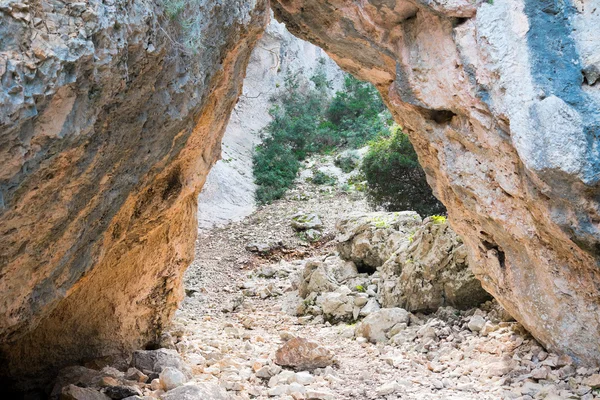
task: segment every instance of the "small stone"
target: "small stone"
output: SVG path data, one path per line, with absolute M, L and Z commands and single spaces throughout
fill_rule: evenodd
M 314 377 L 310 372 L 306 371 L 302 371 L 295 374 L 295 381 L 300 384 L 304 385 L 308 385 L 314 382 L 315 378 Z
M 157 378 L 152 380 L 150 386 L 153 391 L 155 391 L 161 389 L 161 384 L 159 379 Z
M 224 389 L 215 384 L 209 383 L 200 383 L 192 385 L 184 385 L 176 388 L 161 396 L 162 400 L 210 400 L 228 400 L 231 398 Z
M 270 388 L 267 392 L 267 394 L 272 397 L 277 396 L 281 396 L 286 394 L 288 390 L 288 385 L 280 385 Z
M 534 379 L 538 380 L 542 380 L 547 379 L 548 375 L 548 371 L 547 368 L 543 367 L 539 368 L 537 368 L 531 371 L 531 377 Z
M 396 382 L 394 381 L 395 382 L 390 382 L 380 386 L 375 389 L 376 394 L 379 396 L 385 396 L 389 395 L 393 393 L 399 388 Z
M 355 333 L 357 337 L 361 336 L 366 338 L 373 343 L 388 341 L 388 332 L 398 323 L 409 323 L 409 314 L 406 310 L 399 308 L 384 308 L 370 314 L 357 325 Z
M 120 386 L 111 386 L 105 389 L 105 394 L 111 398 L 115 400 L 120 400 L 132 396 L 137 396 L 135 395 L 141 396 L 142 394 L 141 390 L 137 387 L 133 386 L 118 385 Z
M 589 386 L 593 389 L 597 389 L 600 388 L 600 374 L 594 374 L 590 376 L 583 379 L 582 382 L 584 385 Z
M 100 392 L 90 388 L 82 388 L 72 384 L 62 389 L 62 393 L 60 398 L 66 400 L 109 400 L 111 398 Z
M 317 230 L 323 228 L 323 224 L 320 218 L 317 214 L 312 213 L 308 214 L 300 212 L 291 217 L 291 227 L 298 231 L 303 231 L 311 229 Z
M 171 367 L 165 367 L 159 375 L 159 377 L 162 387 L 165 391 L 169 391 L 186 383 L 187 379 L 183 373 L 175 368 Z
M 468 324 L 468 328 L 473 332 L 480 332 L 483 328 L 485 325 L 486 321 L 482 316 L 478 315 L 474 315 L 470 320 Z
M 129 368 L 126 373 L 125 375 L 126 379 L 138 382 L 143 383 L 147 382 L 148 378 L 148 376 L 144 374 L 136 368 Z

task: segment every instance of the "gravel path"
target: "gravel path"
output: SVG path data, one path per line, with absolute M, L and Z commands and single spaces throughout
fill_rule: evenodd
M 403 340 L 394 344 L 373 344 L 354 338 L 354 326 L 345 324 L 314 323 L 292 315 L 298 300 L 292 285 L 294 275 L 301 272 L 306 258 L 322 256 L 335 252 L 334 225 L 338 218 L 351 212 L 366 212 L 368 207 L 361 193 L 346 193 L 339 187 L 316 186 L 303 181 L 283 199 L 260 209 L 242 221 L 201 233 L 196 245 L 196 259 L 187 272 L 185 281 L 186 297 L 177 313 L 171 332 L 179 352 L 194 366 L 195 380 L 217 382 L 228 390 L 232 398 L 321 399 L 557 399 L 576 398 L 594 400 L 593 380 L 598 370 L 574 367 L 570 359 L 548 354 L 516 322 L 501 322 L 492 303 L 464 313 L 444 308 L 434 315 L 416 315 L 403 334 Z M 303 337 L 324 346 L 335 354 L 337 365 L 312 371 L 308 380 L 272 364 L 275 352 L 291 336 Z M 325 226 L 323 241 L 314 245 L 304 242 L 290 226 L 290 216 L 300 210 L 320 214 Z M 269 256 L 260 256 L 245 249 L 250 244 L 267 245 L 273 248 Z M 482 333 L 468 328 L 475 315 L 487 324 Z M 272 277 L 256 277 L 261 271 L 276 271 Z

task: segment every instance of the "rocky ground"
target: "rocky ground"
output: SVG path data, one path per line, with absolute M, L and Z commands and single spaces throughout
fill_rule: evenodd
M 261 208 L 245 220 L 202 233 L 196 244 L 196 259 L 187 272 L 185 287 L 186 296 L 163 343 L 164 349 L 137 352 L 128 371 L 103 370 L 102 382 L 96 385 L 105 397 L 78 397 L 70 393 L 83 390 L 80 386 L 65 386 L 67 379 L 60 384 L 67 399 L 138 399 L 142 396 L 167 399 L 474 399 L 599 399 L 600 377 L 598 369 L 578 368 L 570 358 L 548 353 L 494 302 L 488 301 L 475 309 L 459 310 L 445 303 L 435 313 L 423 314 L 411 303 L 405 303 L 411 312 L 399 307 L 381 308 L 385 268 L 368 271 L 338 257 L 338 241 L 343 238 L 334 225 L 352 213 L 366 213 L 370 211 L 362 194 L 348 177 L 333 165 L 331 157 L 321 157 L 308 163 L 296 187 L 282 200 Z M 397 240 L 405 244 L 389 259 L 402 260 L 422 244 L 410 245 L 426 237 L 413 231 Z M 377 216 L 372 222 L 369 249 L 373 249 L 373 237 L 382 235 L 383 230 L 403 230 Z M 311 184 L 317 170 L 337 177 L 337 183 L 329 186 Z M 337 280 L 312 279 L 321 268 L 337 276 Z M 420 219 L 414 224 L 431 228 L 436 222 L 428 218 L 423 224 Z M 356 257 L 360 237 L 356 234 L 351 253 Z M 312 233 L 292 228 L 299 225 L 316 230 Z M 129 392 L 117 391 L 117 387 L 130 387 Z M 461 243 L 452 238 L 453 247 Z M 387 236 L 381 243 L 391 242 Z M 319 216 L 316 222 L 310 214 Z

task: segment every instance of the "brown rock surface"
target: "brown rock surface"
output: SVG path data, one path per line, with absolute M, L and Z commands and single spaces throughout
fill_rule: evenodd
M 164 10 L 168 3 L 145 0 L 105 2 L 2 2 L 0 11 L 0 217 L 0 373 L 26 379 L 30 376 L 43 379 L 57 366 L 99 357 L 111 358 L 156 341 L 160 330 L 172 315 L 181 296 L 181 275 L 193 257 L 196 220 L 196 198 L 208 171 L 218 157 L 220 138 L 240 90 L 249 55 L 269 16 L 265 1 L 202 2 L 195 9 Z
M 600 363 L 600 283 L 599 256 L 598 148 L 600 88 L 595 78 L 600 51 L 598 40 L 598 13 L 589 2 L 566 3 L 526 0 L 488 2 L 459 0 L 439 1 L 410 0 L 349 2 L 340 0 L 276 0 L 271 3 L 277 19 L 283 21 L 294 34 L 320 46 L 345 69 L 377 86 L 398 122 L 410 136 L 435 193 L 447 207 L 454 230 L 464 238 L 475 274 L 500 303 L 549 349 L 571 355 L 576 362 Z
M 317 368 L 324 368 L 334 363 L 333 353 L 316 343 L 307 340 L 303 338 L 293 338 L 287 342 L 277 350 L 275 358 L 275 364 L 282 366 L 291 367 L 301 370 L 311 370 Z

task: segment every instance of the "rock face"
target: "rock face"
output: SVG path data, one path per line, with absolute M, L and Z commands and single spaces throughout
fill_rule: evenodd
M 5 1 L 0 4 L 0 249 L 0 374 L 44 379 L 56 366 L 97 357 L 110 357 L 156 341 L 158 333 L 173 313 L 181 296 L 180 280 L 193 255 L 196 226 L 196 198 L 209 169 L 218 156 L 221 136 L 239 93 L 250 53 L 270 16 L 265 1 L 194 2 L 194 8 L 169 9 L 173 4 L 148 0 L 116 1 L 64 2 Z
M 292 32 L 324 48 L 340 66 L 377 86 L 398 122 L 409 135 L 434 191 L 449 211 L 451 223 L 468 247 L 472 266 L 484 287 L 547 348 L 571 355 L 576 362 L 600 364 L 600 276 L 598 179 L 599 175 L 600 87 L 597 82 L 600 63 L 599 21 L 598 0 L 568 2 L 523 0 L 497 1 L 431 1 L 415 0 L 348 2 L 340 0 L 276 0 L 271 3 L 277 19 L 284 21 Z
M 414 312 L 435 312 L 439 307 L 448 306 L 463 309 L 479 305 L 489 299 L 489 294 L 483 290 L 480 283 L 474 276 L 467 261 L 467 250 L 462 241 L 452 230 L 444 219 L 427 218 L 422 226 L 409 237 L 408 243 L 404 243 L 381 267 L 382 284 L 380 290 L 380 300 L 383 307 L 401 307 Z
M 372 314 L 382 308 L 401 308 L 409 311 L 430 313 L 447 306 L 463 310 L 478 306 L 491 298 L 469 268 L 466 248 L 461 239 L 453 232 L 445 218 L 440 216 L 428 217 L 423 222 L 418 214 L 410 212 L 387 212 L 356 213 L 337 221 L 339 255 L 329 255 L 323 259 L 315 258 L 307 260 L 297 279 L 298 294 L 302 299 L 296 310 L 297 315 L 312 315 L 330 322 L 353 321 Z
M 222 145 L 222 159 L 214 165 L 198 198 L 198 214 L 199 228 L 203 230 L 232 221 L 240 220 L 254 211 L 256 207 L 255 194 L 256 189 L 252 172 L 252 154 L 256 145 L 260 143 L 260 132 L 271 120 L 269 111 L 272 106 L 269 99 L 285 88 L 284 81 L 288 73 L 307 81 L 320 67 L 332 84 L 331 94 L 342 87 L 343 79 L 343 72 L 327 55 L 323 50 L 290 34 L 282 24 L 273 19 L 267 27 L 264 34 L 253 50 L 248 66 L 242 94 L 232 114 L 224 135 Z

